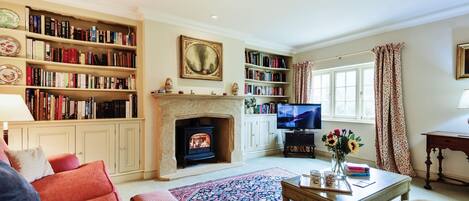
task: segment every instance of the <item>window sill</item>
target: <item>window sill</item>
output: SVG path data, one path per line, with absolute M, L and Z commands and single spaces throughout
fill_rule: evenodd
M 329 122 L 334 122 L 347 123 L 351 123 L 368 124 L 375 124 L 375 121 L 373 120 L 369 120 L 353 119 L 337 118 L 322 118 L 322 121 Z

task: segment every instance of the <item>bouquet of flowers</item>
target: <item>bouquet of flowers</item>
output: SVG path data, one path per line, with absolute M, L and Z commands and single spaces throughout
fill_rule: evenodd
M 361 137 L 357 135 L 350 130 L 342 129 L 343 130 L 337 129 L 333 129 L 335 130 L 328 133 L 322 136 L 322 140 L 327 148 L 328 150 L 332 152 L 332 171 L 339 175 L 343 176 L 345 168 L 345 162 L 347 154 L 351 153 L 354 154 L 359 152 L 360 148 L 365 145 L 361 143 Z

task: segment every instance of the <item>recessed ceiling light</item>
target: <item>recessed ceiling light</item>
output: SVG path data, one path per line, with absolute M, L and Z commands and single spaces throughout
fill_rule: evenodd
M 215 20 L 218 19 L 218 16 L 216 15 L 212 15 L 209 17 Z

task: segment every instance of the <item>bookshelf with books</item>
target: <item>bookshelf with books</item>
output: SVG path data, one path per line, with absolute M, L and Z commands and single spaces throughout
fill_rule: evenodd
M 277 129 L 276 125 L 277 123 L 276 115 L 277 111 L 277 105 L 280 103 L 285 103 L 289 101 L 291 92 L 291 56 L 261 50 L 257 48 L 245 48 L 245 55 L 244 67 L 245 77 L 244 84 L 245 106 L 245 117 L 243 121 L 244 129 L 243 136 L 245 147 L 244 158 L 250 158 L 280 153 L 283 146 L 283 131 Z
M 130 24 L 120 24 L 120 22 L 104 21 L 81 16 L 76 16 L 71 13 L 66 13 L 51 11 L 44 6 L 38 5 L 24 5 L 24 23 L 24 28 L 12 29 L 1 28 L 21 42 L 22 54 L 12 57 L 3 57 L 7 62 L 16 64 L 22 70 L 22 78 L 9 89 L 8 85 L 3 85 L 2 89 L 22 94 L 26 100 L 32 90 L 39 90 L 43 93 L 54 92 L 49 96 L 58 97 L 66 94 L 68 98 L 80 103 L 90 100 L 97 100 L 96 105 L 100 103 L 125 100 L 128 106 L 130 100 L 126 96 L 137 97 L 139 90 L 137 86 L 139 82 L 137 78 L 139 73 L 139 61 L 137 55 L 139 48 L 137 41 L 137 31 L 138 21 Z M 111 119 L 115 117 L 95 114 L 86 119 L 107 118 Z M 125 118 L 139 118 L 139 114 L 127 116 Z M 132 103 L 135 110 L 142 104 Z M 72 118 L 52 119 L 53 120 L 72 120 Z M 35 119 L 43 121 L 48 119 Z M 123 118 L 121 115 L 115 118 Z
M 77 153 L 81 163 L 88 162 L 84 155 L 78 155 L 78 148 L 95 146 L 77 139 L 86 138 L 106 143 L 101 147 L 90 148 L 86 154 L 98 157 L 105 156 L 93 152 L 98 149 L 102 153 L 107 153 L 104 160 L 112 176 L 122 181 L 131 178 L 144 177 L 140 163 L 144 120 L 143 116 L 142 87 L 142 58 L 137 55 L 142 55 L 141 21 L 134 20 L 42 1 L 0 0 L 1 6 L 13 11 L 20 17 L 19 26 L 12 28 L 0 28 L 1 33 L 17 40 L 19 49 L 18 54 L 11 56 L 0 56 L 0 65 L 14 66 L 19 75 L 17 81 L 10 83 L 0 83 L 0 93 L 12 93 L 22 95 L 35 120 L 31 122 L 19 122 L 11 124 L 10 145 L 18 149 L 33 148 L 29 146 L 41 145 L 48 155 L 70 152 Z M 128 153 L 122 153 L 110 148 L 119 146 L 128 146 Z M 53 143 L 62 143 L 68 146 L 50 147 Z M 119 159 L 120 153 L 132 157 Z M 42 140 L 37 140 L 42 136 L 48 136 Z M 123 160 L 133 160 L 128 162 Z
M 285 101 L 289 100 L 290 88 L 290 81 L 291 77 L 290 72 L 291 57 L 287 56 L 254 49 L 246 49 L 245 50 L 245 63 L 244 67 L 245 73 L 245 82 L 244 93 L 247 98 L 253 97 L 257 99 L 258 104 L 257 108 L 262 108 L 254 111 L 262 111 L 253 114 L 253 115 L 260 114 L 274 114 L 277 112 L 272 109 L 272 102 Z

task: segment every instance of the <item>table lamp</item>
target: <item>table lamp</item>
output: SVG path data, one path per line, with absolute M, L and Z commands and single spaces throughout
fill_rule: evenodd
M 30 112 L 23 99 L 20 95 L 12 94 L 0 94 L 0 122 L 3 122 L 3 138 L 8 145 L 8 122 L 19 121 L 34 121 L 34 120 Z

